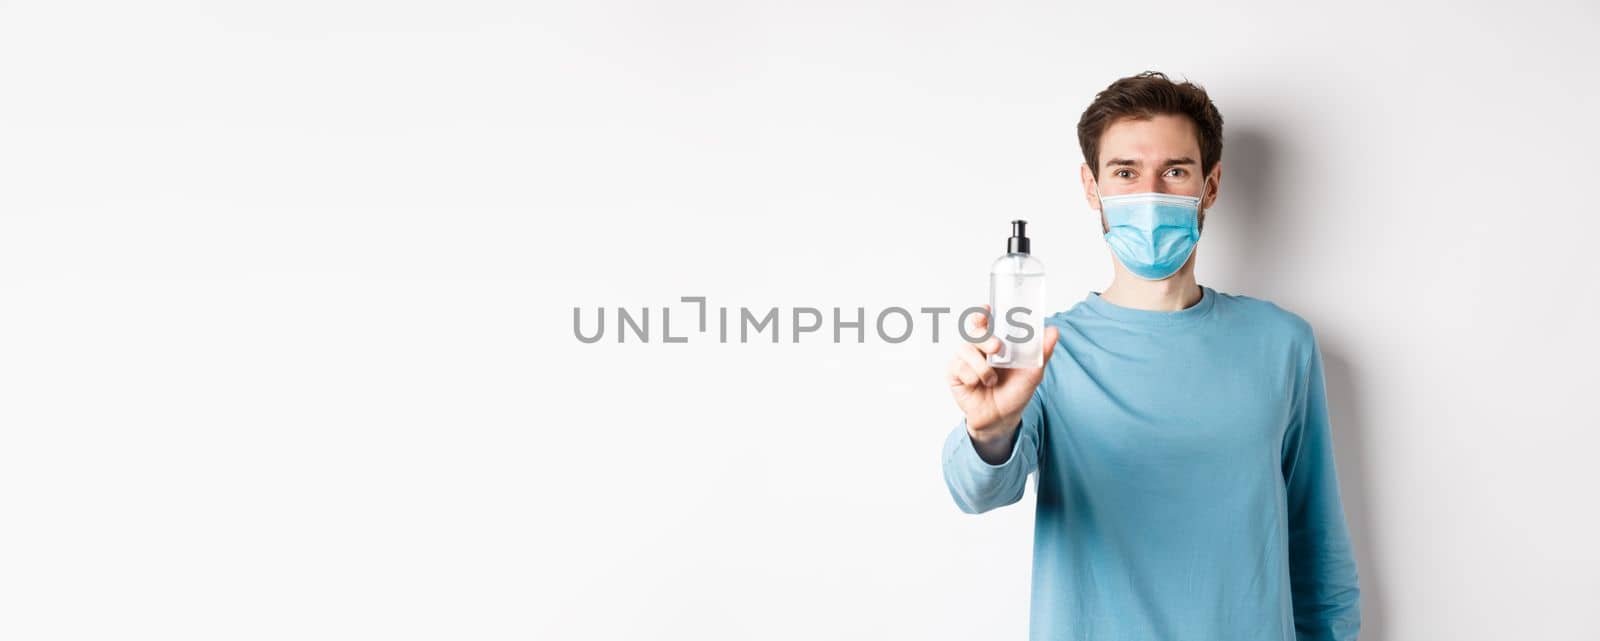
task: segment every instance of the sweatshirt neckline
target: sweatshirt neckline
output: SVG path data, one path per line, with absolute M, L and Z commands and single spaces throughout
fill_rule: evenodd
M 1137 309 L 1114 304 L 1102 299 L 1100 291 L 1090 291 L 1085 299 L 1085 303 L 1095 312 L 1104 317 L 1121 322 L 1151 326 L 1178 326 L 1193 323 L 1206 317 L 1215 304 L 1218 293 L 1208 286 L 1200 285 L 1202 292 L 1201 299 L 1186 309 L 1174 311 L 1161 311 Z

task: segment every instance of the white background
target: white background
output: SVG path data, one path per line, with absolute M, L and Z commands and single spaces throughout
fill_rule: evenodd
M 1199 250 L 1201 283 L 1274 301 L 1312 321 L 1325 354 L 1341 481 L 1360 562 L 1366 640 L 1590 639 L 1600 586 L 1596 374 L 1600 18 L 1593 3 L 1345 3 L 1299 8 L 1290 3 L 608 3 L 318 2 L 0 2 L 0 636 L 9 639 L 1018 639 L 1026 630 L 1033 497 L 976 518 L 957 511 L 940 477 L 939 446 L 959 417 L 940 376 L 954 346 L 921 332 L 904 344 L 759 343 L 581 344 L 572 335 L 572 308 L 675 305 L 679 296 L 706 295 L 713 306 L 960 306 L 984 301 L 987 263 L 1002 251 L 1009 218 L 1029 218 L 1057 310 L 1110 282 L 1111 261 L 1078 185 L 1075 121 L 1096 92 L 1116 78 L 1152 68 L 1205 85 L 1226 119 L 1222 189 Z

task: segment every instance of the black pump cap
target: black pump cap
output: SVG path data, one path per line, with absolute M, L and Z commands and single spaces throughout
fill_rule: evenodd
M 1017 253 L 1026 254 L 1030 253 L 1030 240 L 1026 235 L 1025 229 L 1027 222 L 1024 220 L 1012 220 L 1012 236 L 1008 239 L 1007 250 L 1008 253 Z

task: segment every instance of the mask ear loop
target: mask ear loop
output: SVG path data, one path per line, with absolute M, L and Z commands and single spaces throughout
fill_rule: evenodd
M 1102 215 L 1104 214 L 1104 207 L 1102 197 L 1098 189 L 1098 179 L 1097 176 L 1094 180 L 1094 188 L 1096 196 L 1096 202 L 1099 206 L 1099 210 Z
M 1094 177 L 1094 186 L 1096 197 L 1096 202 L 1099 206 L 1099 212 L 1101 216 L 1101 220 L 1104 224 L 1109 225 L 1108 221 L 1105 217 L 1103 198 L 1098 189 L 1098 177 Z M 1109 231 L 1102 231 L 1102 237 L 1109 235 Z

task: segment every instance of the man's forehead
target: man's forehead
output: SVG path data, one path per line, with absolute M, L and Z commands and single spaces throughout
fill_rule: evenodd
M 1169 161 L 1187 159 L 1190 163 L 1198 155 L 1199 147 L 1193 123 L 1181 116 L 1160 115 L 1150 119 L 1121 119 L 1110 126 L 1102 133 L 1100 155 L 1103 165 L 1140 165 L 1151 163 L 1166 165 L 1187 163 L 1174 163 Z

